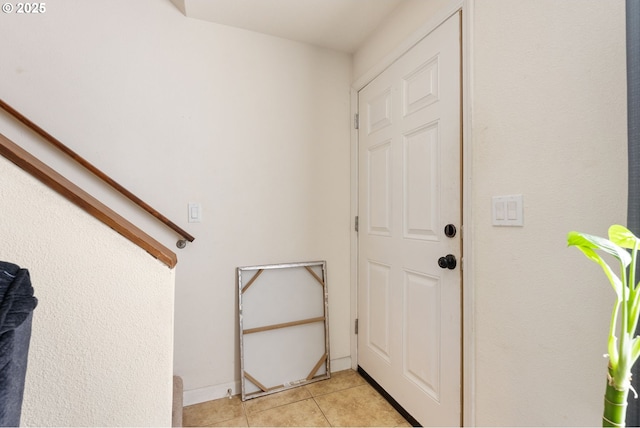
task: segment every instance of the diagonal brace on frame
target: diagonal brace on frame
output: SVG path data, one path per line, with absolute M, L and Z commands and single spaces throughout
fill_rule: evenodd
M 324 353 L 323 355 L 314 367 L 306 378 L 308 381 L 313 379 L 316 373 L 320 368 L 326 361 L 328 357 L 327 353 Z
M 264 392 L 265 392 L 276 389 L 282 388 L 285 385 L 280 385 L 269 388 L 264 385 L 244 370 L 244 374 L 247 379 L 253 383 Z
M 308 266 L 305 266 L 305 269 L 321 284 L 324 288 L 325 284 L 324 281 Z
M 259 269 L 253 277 L 247 283 L 242 289 L 241 293 L 245 293 L 247 289 L 251 286 L 264 270 L 263 269 Z

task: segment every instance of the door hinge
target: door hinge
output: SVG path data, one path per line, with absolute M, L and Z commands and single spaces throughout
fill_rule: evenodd
M 359 323 L 357 322 L 360 320 L 356 319 L 355 318 L 354 329 L 356 336 L 358 333 L 358 327 Z
M 359 232 L 359 216 L 355 216 L 354 224 L 354 228 L 356 232 Z
M 359 114 L 357 113 L 355 114 L 354 115 L 354 129 L 359 129 Z

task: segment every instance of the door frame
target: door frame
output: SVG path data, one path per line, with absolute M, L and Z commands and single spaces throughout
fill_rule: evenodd
M 472 86 L 473 12 L 474 0 L 449 0 L 438 13 L 429 20 L 367 72 L 356 80 L 351 87 L 351 117 L 358 113 L 358 92 L 393 63 L 450 17 L 458 12 L 462 11 L 462 82 L 461 118 L 462 156 L 462 213 L 463 229 L 462 252 L 463 256 L 462 291 L 461 373 L 462 377 L 461 394 L 463 426 L 475 426 L 475 352 L 474 327 L 473 247 L 472 234 L 474 227 L 471 209 L 472 163 L 472 103 L 473 90 Z M 353 369 L 357 369 L 357 337 L 355 333 L 355 321 L 357 317 L 358 295 L 357 291 L 358 275 L 358 237 L 353 222 L 358 213 L 358 131 L 352 125 L 350 148 L 351 166 L 350 170 L 351 202 L 350 270 L 351 324 L 350 343 L 351 365 Z

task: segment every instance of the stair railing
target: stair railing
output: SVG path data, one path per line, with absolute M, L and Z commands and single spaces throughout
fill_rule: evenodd
M 193 242 L 195 238 L 183 229 L 156 210 L 103 172 L 74 151 L 16 110 L 0 98 L 0 107 L 10 115 L 30 129 L 41 137 L 46 141 L 69 157 L 127 198 L 161 222 L 174 231 L 183 238 L 177 242 L 177 247 L 182 249 L 186 245 L 186 241 Z
M 177 256 L 173 252 L 139 228 L 61 175 L 0 133 L 0 155 L 7 159 L 56 192 L 138 246 L 170 268 L 174 268 L 177 263 Z

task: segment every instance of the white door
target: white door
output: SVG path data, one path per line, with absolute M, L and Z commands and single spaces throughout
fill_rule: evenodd
M 461 420 L 461 128 L 460 16 L 456 13 L 359 92 L 359 159 L 358 364 L 423 426 L 460 426 Z M 455 236 L 448 237 L 444 229 L 449 223 L 456 228 Z M 453 266 L 453 256 L 458 262 Z

